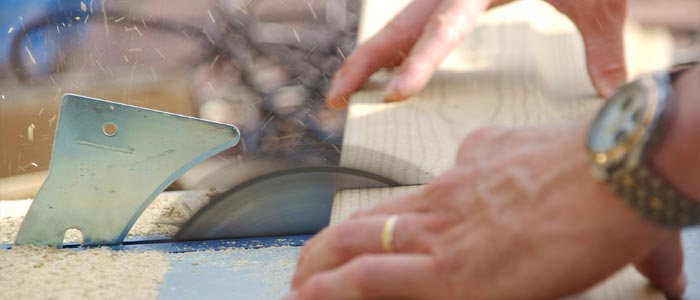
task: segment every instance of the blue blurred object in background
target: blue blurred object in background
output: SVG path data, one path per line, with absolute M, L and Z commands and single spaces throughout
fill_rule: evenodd
M 53 72 L 62 56 L 59 51 L 68 44 L 70 40 L 76 38 L 75 32 L 81 30 L 83 22 L 76 22 L 84 19 L 98 3 L 93 0 L 80 1 L 76 0 L 0 0 L 0 71 L 0 77 L 9 76 L 11 43 L 14 36 L 32 23 L 41 20 L 48 21 L 49 25 L 33 30 L 24 38 L 19 50 L 21 51 L 23 64 L 28 72 L 32 74 L 44 74 Z

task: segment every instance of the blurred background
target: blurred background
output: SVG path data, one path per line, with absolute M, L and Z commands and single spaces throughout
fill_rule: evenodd
M 328 111 L 323 105 L 324 95 L 335 72 L 355 46 L 361 0 L 227 0 L 205 1 L 164 0 L 0 0 L 0 199 L 32 198 L 47 175 L 60 98 L 65 93 L 73 93 L 234 124 L 242 130 L 242 143 L 196 167 L 178 180 L 170 189 L 224 189 L 257 175 L 298 165 L 333 165 L 339 162 L 345 113 Z M 628 0 L 629 19 L 646 26 L 663 28 L 672 34 L 675 44 L 673 61 L 680 63 L 700 58 L 700 0 Z

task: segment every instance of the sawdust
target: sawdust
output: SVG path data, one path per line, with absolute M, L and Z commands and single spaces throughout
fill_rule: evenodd
M 0 220 L 0 244 L 7 244 L 12 243 L 15 239 L 20 226 L 23 219 L 23 217 L 2 217 Z
M 222 293 L 222 297 L 228 299 L 279 299 L 289 291 L 291 284 L 291 280 L 301 248 L 294 246 L 281 246 L 250 249 L 234 248 L 215 251 L 211 250 L 169 254 L 169 258 L 173 267 L 174 278 L 178 278 L 178 272 L 195 274 L 189 286 L 181 285 L 172 286 L 173 290 L 164 289 L 160 297 L 167 298 L 172 295 L 177 295 L 181 298 L 196 298 L 197 289 L 208 287 L 215 289 Z M 231 274 L 241 278 L 245 282 L 228 282 L 228 279 L 216 277 L 212 279 L 212 274 Z M 248 285 L 254 283 L 254 287 Z M 169 281 L 170 287 L 173 283 Z
M 210 199 L 219 193 L 214 189 L 206 191 L 163 192 L 149 206 L 135 223 L 129 232 L 128 236 L 140 236 L 153 235 L 172 236 L 179 230 L 180 226 L 202 207 L 208 203 Z M 0 201 L 0 244 L 13 244 L 22 222 L 31 204 L 31 199 L 27 200 Z M 64 243 L 81 242 L 82 236 L 76 231 L 68 231 L 64 239 Z
M 174 235 L 184 223 L 202 207 L 207 204 L 212 197 L 219 193 L 214 189 L 207 191 L 197 191 L 169 192 L 163 193 L 157 197 L 136 222 L 129 232 L 129 236 L 161 235 L 168 236 Z
M 112 251 L 107 248 L 92 249 L 80 251 L 64 250 L 42 247 L 17 247 L 10 250 L 0 251 L 0 299 L 157 299 L 159 294 L 159 286 L 169 268 L 166 257 L 160 252 L 138 252 Z

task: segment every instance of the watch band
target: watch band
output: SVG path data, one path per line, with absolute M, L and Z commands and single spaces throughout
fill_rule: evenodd
M 633 209 L 644 217 L 659 224 L 675 228 L 681 228 L 700 224 L 700 202 L 693 201 L 677 192 L 663 179 L 643 164 L 641 164 L 631 169 L 618 170 L 613 173 L 609 181 L 610 188 L 618 195 Z

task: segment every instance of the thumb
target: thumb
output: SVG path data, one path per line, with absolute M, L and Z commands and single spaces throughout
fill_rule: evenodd
M 681 299 L 685 291 L 687 284 L 687 278 L 683 270 L 683 252 L 681 242 L 680 233 L 675 233 L 672 238 L 665 241 L 649 255 L 639 262 L 635 263 L 636 268 L 647 278 L 652 285 L 660 289 L 666 294 L 669 299 Z
M 626 82 L 627 76 L 625 65 L 623 32 L 626 13 L 626 0 L 596 0 L 592 1 L 552 1 L 556 2 L 566 2 L 566 4 L 557 5 L 559 9 L 570 17 L 581 33 L 584 43 L 588 72 L 593 84 L 601 95 L 605 97 L 610 97 L 618 87 Z

